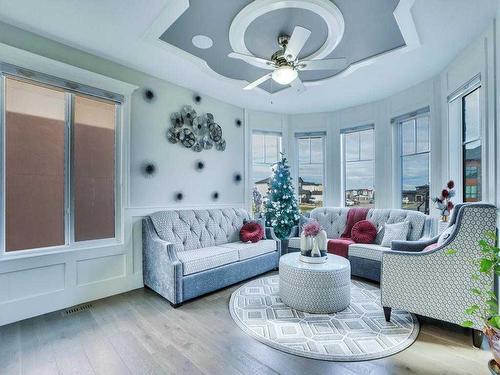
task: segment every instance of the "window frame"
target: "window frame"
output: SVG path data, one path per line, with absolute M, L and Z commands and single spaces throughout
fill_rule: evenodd
M 249 152 L 248 158 L 249 160 L 249 167 L 250 169 L 248 175 L 249 176 L 248 183 L 248 195 L 250 211 L 251 213 L 252 201 L 252 195 L 253 189 L 255 185 L 254 178 L 254 173 L 253 148 L 254 148 L 253 141 L 253 135 L 273 135 L 279 138 L 279 148 L 277 156 L 279 156 L 283 151 L 283 133 L 279 131 L 273 131 L 254 129 L 250 131 Z M 265 165 L 271 168 L 273 164 L 265 163 L 255 163 L 258 164 Z M 266 157 L 265 148 L 265 141 L 264 144 L 264 162 Z M 263 199 L 265 196 L 263 194 Z
M 111 92 L 27 69 L 0 62 L 0 196 L 0 260 L 36 255 L 53 254 L 91 248 L 122 244 L 124 243 L 123 228 L 123 217 L 122 148 L 121 144 L 124 112 L 124 96 Z M 65 205 L 64 216 L 64 235 L 65 241 L 64 245 L 51 246 L 7 251 L 6 246 L 6 199 L 5 195 L 6 189 L 6 157 L 5 153 L 6 131 L 6 79 L 13 79 L 30 84 L 41 85 L 45 87 L 63 90 L 65 95 L 65 154 L 64 166 L 65 170 L 64 183 L 64 201 Z M 74 196 L 72 167 L 73 159 L 72 147 L 73 137 L 73 117 L 74 99 L 75 95 L 83 95 L 88 97 L 115 103 L 115 154 L 114 165 L 115 193 L 114 201 L 115 235 L 111 238 L 80 241 L 75 241 L 74 214 Z
M 397 143 L 396 147 L 397 153 L 397 157 L 396 161 L 397 165 L 397 174 L 396 178 L 398 195 L 396 196 L 398 201 L 395 207 L 403 208 L 402 202 L 403 196 L 403 158 L 410 156 L 414 156 L 428 154 L 428 181 L 429 191 L 428 204 L 429 212 L 425 213 L 429 215 L 431 206 L 430 199 L 431 201 L 432 166 L 431 159 L 432 155 L 431 138 L 431 129 L 432 123 L 430 107 L 425 107 L 418 110 L 395 118 L 390 121 L 396 125 Z M 411 120 L 414 122 L 415 149 L 413 153 L 403 154 L 403 137 L 402 124 Z M 417 151 L 417 119 L 428 117 L 428 151 Z
M 323 199 L 323 207 L 327 206 L 326 201 L 326 193 L 327 189 L 326 184 L 326 174 L 327 170 L 326 165 L 326 138 L 327 134 L 323 130 L 318 132 L 298 132 L 294 134 L 295 142 L 296 155 L 295 159 L 296 159 L 294 171 L 296 176 L 295 193 L 298 200 L 299 207 L 300 205 L 299 185 L 300 171 L 300 161 L 299 140 L 302 139 L 321 138 L 322 146 L 322 166 L 323 164 L 322 173 Z M 311 148 L 309 145 L 309 153 L 311 153 Z
M 481 108 L 481 83 L 473 86 L 460 96 L 460 109 L 461 131 L 461 177 L 461 187 L 462 191 L 461 198 L 463 202 L 466 202 L 468 198 L 474 198 L 471 196 L 467 197 L 467 187 L 466 183 L 467 177 L 466 156 L 466 152 L 465 152 L 467 145 L 479 141 L 481 149 L 481 164 L 479 169 L 476 168 L 479 177 L 480 189 L 477 189 L 477 185 L 474 186 L 470 185 L 471 188 L 475 186 L 475 197 L 476 201 L 482 201 L 483 195 L 483 186 L 484 182 L 483 173 L 483 164 L 485 160 L 483 154 L 484 143 Z M 467 97 L 477 91 L 478 99 L 479 131 L 477 137 L 466 141 L 466 120 L 465 101 Z M 477 199 L 480 194 L 481 199 Z
M 375 124 L 368 124 L 364 125 L 356 126 L 348 128 L 344 128 L 340 130 L 341 142 L 341 207 L 346 207 L 346 194 L 347 180 L 346 173 L 347 169 L 346 146 L 346 139 L 345 135 L 369 130 L 373 130 L 374 136 L 375 134 Z M 376 157 L 376 150 L 375 137 L 373 139 L 373 159 L 360 159 L 353 162 L 372 161 L 375 169 Z M 376 195 L 375 178 L 375 172 L 374 170 L 373 181 L 373 190 Z M 375 194 L 374 209 L 376 206 L 376 196 Z
M 463 99 L 474 91 L 479 90 L 479 139 L 481 143 L 481 187 L 480 192 L 482 201 L 487 201 L 488 197 L 488 168 L 490 167 L 487 155 L 489 145 L 487 141 L 487 135 L 488 131 L 485 119 L 487 114 L 485 109 L 486 103 L 486 87 L 482 81 L 481 73 L 478 73 L 468 81 L 457 89 L 447 97 L 448 112 L 447 121 L 447 127 L 449 136 L 448 143 L 448 169 L 450 174 L 450 178 L 454 179 L 457 203 L 461 203 L 465 201 L 466 192 L 465 189 L 464 146 L 466 142 L 464 140 L 464 127 L 463 116 L 464 112 Z M 458 149 L 458 162 L 450 157 L 450 152 L 452 149 Z

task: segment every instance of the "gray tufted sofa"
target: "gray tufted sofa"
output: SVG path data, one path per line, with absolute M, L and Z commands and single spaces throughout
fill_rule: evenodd
M 166 298 L 175 307 L 190 299 L 274 269 L 278 267 L 280 252 L 280 242 L 270 239 L 265 239 L 253 244 L 239 242 L 239 232 L 245 220 L 251 220 L 249 213 L 242 209 L 229 209 L 189 210 L 172 210 L 156 212 L 143 220 L 143 272 L 144 284 Z
M 408 220 L 411 224 L 410 230 L 407 240 L 415 241 L 432 237 L 437 226 L 433 218 L 420 212 L 398 209 L 369 209 L 366 219 L 374 223 L 379 231 L 374 244 L 362 244 L 356 243 L 349 245 L 348 257 L 351 264 L 351 271 L 352 275 L 361 277 L 376 281 L 380 281 L 381 264 L 383 252 L 391 249 L 390 248 L 381 246 L 383 235 L 383 225 L 387 223 L 390 224 Z M 328 239 L 336 239 L 340 237 L 344 231 L 347 221 L 347 214 L 351 208 L 327 207 L 313 209 L 310 213 L 309 217 L 318 221 L 327 233 Z M 288 247 L 288 251 L 300 251 L 300 246 L 299 227 L 295 227 L 289 242 Z

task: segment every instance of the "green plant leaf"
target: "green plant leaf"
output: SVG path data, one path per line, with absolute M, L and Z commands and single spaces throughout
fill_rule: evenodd
M 448 249 L 445 251 L 445 255 L 453 255 L 457 253 L 457 250 L 453 249 Z
M 493 315 L 488 321 L 489 324 L 494 327 L 500 329 L 500 316 L 498 315 Z
M 471 306 L 465 310 L 465 313 L 468 315 L 473 315 L 479 311 L 480 309 L 481 308 L 477 305 L 473 305 Z
M 470 320 L 467 320 L 461 323 L 461 325 L 462 327 L 469 328 L 473 327 L 474 323 Z
M 497 297 L 494 291 L 487 291 L 486 294 L 493 300 L 497 301 Z
M 475 274 L 474 273 L 471 277 L 471 279 L 475 281 L 479 280 L 479 275 Z
M 496 241 L 496 234 L 492 231 L 486 231 L 483 235 L 491 240 Z
M 481 296 L 482 293 L 481 292 L 478 288 L 474 288 L 470 290 L 472 291 L 471 292 L 476 295 L 479 296 Z
M 493 266 L 493 261 L 489 259 L 485 258 L 482 258 L 480 262 L 480 272 L 485 273 L 490 271 Z

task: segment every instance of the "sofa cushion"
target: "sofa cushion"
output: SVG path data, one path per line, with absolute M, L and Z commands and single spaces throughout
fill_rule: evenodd
M 222 245 L 220 246 L 223 247 L 233 249 L 238 252 L 238 258 L 240 261 L 275 251 L 276 251 L 276 241 L 272 240 L 261 240 L 261 241 L 254 243 L 235 242 Z
M 392 241 L 402 241 L 407 240 L 410 227 L 410 222 L 404 221 L 405 222 L 390 224 L 384 224 L 384 236 L 382 240 L 381 246 L 391 247 Z
M 383 227 L 386 223 L 391 224 L 406 221 L 410 221 L 410 227 L 408 235 L 408 240 L 415 241 L 420 239 L 424 234 L 424 228 L 426 220 L 428 216 L 421 212 L 399 209 L 370 209 L 367 215 L 366 219 L 372 222 L 376 227 L 379 232 L 374 243 L 381 244 L 384 235 L 384 231 Z
M 382 261 L 382 255 L 384 251 L 391 250 L 387 247 L 385 247 L 375 244 L 358 244 L 357 243 L 349 245 L 349 256 L 354 256 L 360 258 L 373 260 L 378 261 Z
M 239 240 L 239 231 L 243 224 L 243 221 L 251 219 L 248 212 L 242 209 L 225 208 L 225 209 L 193 210 L 170 210 L 157 212 L 150 215 L 151 220 L 157 233 L 160 238 L 173 244 L 174 249 L 178 252 L 214 246 Z
M 373 223 L 367 220 L 361 220 L 355 224 L 352 228 L 351 233 L 351 238 L 354 242 L 359 243 L 369 244 L 373 243 L 375 239 L 377 234 L 377 230 Z
M 208 247 L 198 249 L 178 252 L 177 255 L 183 266 L 183 275 L 188 275 L 207 270 L 235 262 L 239 261 L 238 251 L 233 248 L 218 246 Z
M 340 238 L 345 228 L 347 220 L 347 215 L 349 211 L 349 208 L 325 207 L 313 209 L 310 213 L 310 218 L 317 220 L 320 224 L 327 234 L 327 238 L 331 239 Z
M 348 249 L 349 245 L 355 243 L 352 239 L 346 238 L 341 238 L 337 239 L 332 239 L 328 240 L 328 244 L 327 247 L 328 253 L 341 256 L 347 258 L 348 256 Z

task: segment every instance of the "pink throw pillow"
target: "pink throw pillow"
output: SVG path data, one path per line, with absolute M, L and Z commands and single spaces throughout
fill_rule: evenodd
M 374 241 L 377 235 L 377 230 L 374 224 L 367 220 L 362 220 L 353 225 L 351 232 L 351 239 L 357 243 L 370 244 Z
M 240 230 L 240 240 L 243 242 L 250 242 L 255 243 L 264 238 L 264 230 L 261 224 L 255 221 L 251 221 L 244 224 Z

